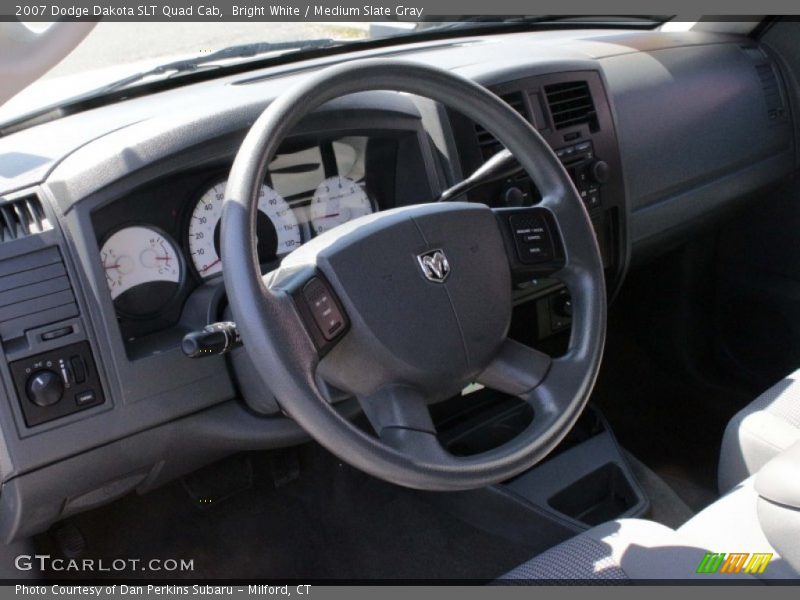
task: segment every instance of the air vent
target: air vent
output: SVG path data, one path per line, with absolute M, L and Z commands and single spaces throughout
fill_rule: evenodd
M 32 195 L 9 201 L 0 200 L 0 243 L 18 239 L 37 234 L 53 228 L 45 214 L 40 199 L 34 195 Z
M 0 340 L 5 341 L 24 336 L 27 330 L 63 320 L 78 315 L 78 310 L 73 291 L 59 250 L 54 246 L 37 251 L 0 260 Z
M 502 145 L 496 140 L 492 134 L 479 125 L 475 123 L 475 129 L 478 142 L 484 160 L 489 158 L 502 149 Z M 529 121 L 523 93 L 521 91 L 500 95 L 500 98 L 521 115 Z
M 573 81 L 544 86 L 545 94 L 555 129 L 561 129 L 587 123 L 591 131 L 597 131 L 598 127 L 597 116 L 589 87 L 587 81 Z
M 771 63 L 762 63 L 755 66 L 762 88 L 767 108 L 767 115 L 770 120 L 777 120 L 782 119 L 785 115 L 785 108 L 779 82 L 774 68 Z

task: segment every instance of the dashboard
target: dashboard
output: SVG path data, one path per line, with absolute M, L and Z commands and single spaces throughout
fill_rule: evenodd
M 135 97 L 57 119 L 0 138 L 0 417 L 3 492 L 0 496 L 0 535 L 9 540 L 42 531 L 57 520 L 134 490 L 145 491 L 235 451 L 289 446 L 308 439 L 259 381 L 245 352 L 191 360 L 179 350 L 182 336 L 228 316 L 219 247 L 219 217 L 227 173 L 250 125 L 271 101 L 315 69 L 361 56 L 396 56 L 456 71 L 491 89 L 536 127 L 566 167 L 591 219 L 603 258 L 610 294 L 620 285 L 630 264 L 680 243 L 695 227 L 714 221 L 796 169 L 794 123 L 782 70 L 766 48 L 749 38 L 688 32 L 561 30 L 473 37 L 368 50 L 224 76 Z M 257 227 L 259 261 L 265 273 L 290 252 L 328 229 L 363 214 L 429 201 L 463 178 L 500 148 L 491 135 L 450 108 L 423 99 L 390 92 L 369 92 L 325 103 L 295 128 L 268 167 L 260 194 Z M 557 280 L 517 281 L 515 323 L 536 343 L 569 336 L 568 295 Z M 536 183 L 517 175 L 470 192 L 469 200 L 496 206 L 518 206 L 537 202 Z M 265 399 L 258 415 L 241 401 L 245 396 Z M 356 411 L 345 398 L 336 406 L 346 418 Z

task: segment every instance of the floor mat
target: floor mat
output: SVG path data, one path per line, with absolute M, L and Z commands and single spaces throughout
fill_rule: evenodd
M 195 578 L 332 579 L 459 579 L 491 580 L 533 556 L 532 550 L 478 530 L 425 500 L 425 493 L 403 489 L 363 474 L 340 462 L 313 443 L 300 449 L 301 477 L 278 489 L 273 486 L 267 453 L 253 454 L 253 486 L 212 507 L 200 509 L 178 482 L 144 496 L 133 495 L 102 508 L 69 519 L 86 536 L 86 556 L 94 558 L 181 558 L 194 560 L 194 571 L 174 576 Z M 59 555 L 53 535 L 45 534 L 35 539 L 39 551 Z M 129 571 L 115 576 L 153 576 Z
M 602 410 L 621 445 L 633 454 L 669 484 L 692 510 L 697 512 L 717 498 L 716 472 L 722 436 L 727 421 L 740 401 L 723 402 L 725 392 L 705 386 L 665 366 L 651 351 L 648 343 L 646 329 L 630 317 L 631 309 L 623 303 L 611 312 L 603 364 L 591 400 Z M 731 414 L 722 414 L 716 407 L 730 405 Z
M 695 514 L 689 506 L 663 478 L 651 470 L 632 454 L 625 452 L 626 459 L 634 476 L 650 501 L 650 509 L 647 518 L 671 528 L 676 529 L 688 520 Z

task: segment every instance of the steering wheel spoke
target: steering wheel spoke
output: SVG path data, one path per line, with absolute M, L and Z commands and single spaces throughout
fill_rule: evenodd
M 497 355 L 489 365 L 477 378 L 478 383 L 495 390 L 515 396 L 524 397 L 537 387 L 546 377 L 552 364 L 552 360 L 550 356 L 540 351 L 510 339 L 506 339 Z
M 427 405 L 423 396 L 418 390 L 404 385 L 389 385 L 368 396 L 359 396 L 358 400 L 365 414 L 378 435 L 382 437 L 387 429 L 398 428 L 410 429 L 432 434 L 436 433 Z
M 359 397 L 359 401 L 367 417 L 383 443 L 406 456 L 418 464 L 447 464 L 453 462 L 453 458 L 439 443 L 436 430 L 424 397 L 418 390 L 404 385 L 390 385 L 367 397 Z

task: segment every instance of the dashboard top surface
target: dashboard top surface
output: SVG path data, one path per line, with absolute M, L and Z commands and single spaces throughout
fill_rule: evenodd
M 228 76 L 176 88 L 71 115 L 0 138 L 0 155 L 3 159 L 3 167 L 0 171 L 0 193 L 4 194 L 42 182 L 66 156 L 91 142 L 125 129 L 146 124 L 169 130 L 171 125 L 179 127 L 182 121 L 196 122 L 226 114 L 244 123 L 289 85 L 302 78 L 306 71 L 356 58 L 375 57 L 408 59 L 455 71 L 486 84 L 497 83 L 545 71 L 596 68 L 598 60 L 635 52 L 651 52 L 670 47 L 712 44 L 735 40 L 730 36 L 692 32 L 666 34 L 652 31 L 574 30 L 498 35 L 402 45 L 375 51 L 362 51 Z M 189 107 L 185 102 L 186 94 L 192 94 L 193 101 Z M 161 123 L 150 123 L 160 117 L 164 119 Z M 41 142 L 44 136 L 49 141 L 45 146 Z

